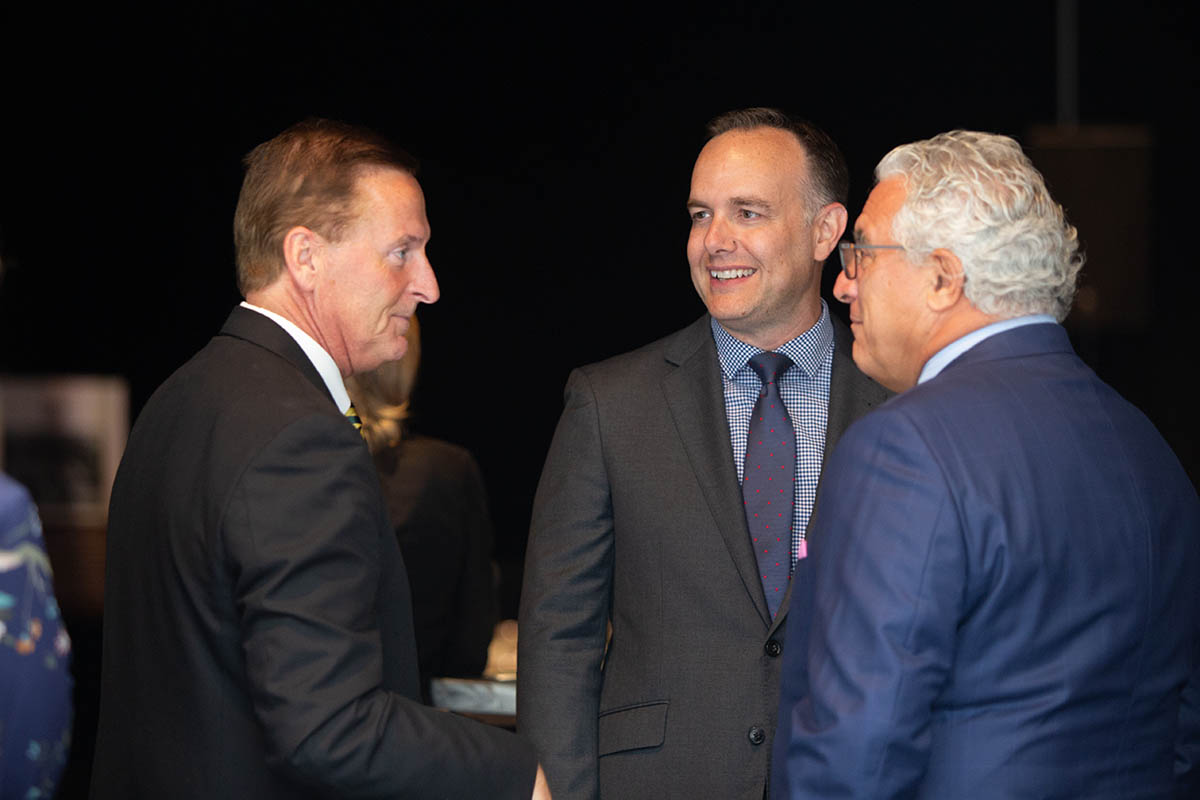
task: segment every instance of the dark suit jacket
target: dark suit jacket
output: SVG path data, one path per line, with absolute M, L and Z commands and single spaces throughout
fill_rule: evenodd
M 237 307 L 217 337 L 154 393 L 131 434 L 112 494 L 107 559 L 101 709 L 92 788 L 94 798 L 472 797 L 501 795 L 524 799 L 532 792 L 535 761 L 526 745 L 504 732 L 420 705 L 408 583 L 366 445 L 336 408 L 318 374 L 296 343 L 274 322 L 255 312 Z
M 1196 674 L 1200 616 L 1200 502 L 1176 458 L 1146 418 L 1101 381 L 1076 357 L 1061 326 L 1040 323 L 997 334 L 957 358 L 940 375 L 889 402 L 849 429 L 829 462 L 807 561 L 796 577 L 781 703 L 776 770 L 784 769 L 794 798 L 1169 798 L 1181 691 Z M 1195 708 L 1181 719 L 1195 741 Z
M 775 719 L 784 612 L 770 620 L 749 537 L 733 458 L 716 350 L 707 316 L 682 331 L 639 350 L 574 372 L 566 389 L 566 407 L 551 446 L 535 502 L 521 605 L 518 670 L 518 729 L 533 740 L 556 798 L 613 798 L 763 798 Z M 886 397 L 885 391 L 861 374 L 850 361 L 850 334 L 837 320 L 826 452 L 849 422 Z M 606 625 L 611 618 L 612 640 L 605 656 Z

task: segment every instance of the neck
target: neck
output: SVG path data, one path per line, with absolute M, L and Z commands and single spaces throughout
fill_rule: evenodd
M 311 337 L 333 358 L 343 377 L 348 377 L 350 373 L 337 352 L 331 347 L 327 337 L 323 336 L 311 304 L 306 301 L 306 297 L 295 290 L 290 281 L 279 280 L 263 289 L 246 293 L 245 298 L 247 302 L 273 312 L 287 319 Z
M 913 382 L 914 386 L 917 377 L 927 361 L 944 347 L 978 329 L 1002 320 L 1003 316 L 986 314 L 968 303 L 964 303 L 951 313 L 939 320 L 921 351 L 921 356 Z
M 819 320 L 821 316 L 821 307 L 819 298 L 814 307 L 806 308 L 803 314 L 799 314 L 791 319 L 786 324 L 780 325 L 764 331 L 752 331 L 743 332 L 728 326 L 724 327 L 734 336 L 745 343 L 766 351 L 774 351 L 787 342 L 809 331 Z

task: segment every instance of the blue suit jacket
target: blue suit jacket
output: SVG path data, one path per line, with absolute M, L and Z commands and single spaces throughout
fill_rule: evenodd
M 809 552 L 795 574 L 773 771 L 775 795 L 797 797 L 1050 798 L 1170 797 L 1176 772 L 1194 763 L 1197 725 L 1195 699 L 1200 613 L 1200 501 L 1174 455 L 1147 419 L 1094 375 L 1075 355 L 1061 326 L 1040 323 L 995 335 L 963 354 L 934 379 L 900 395 L 849 428 L 828 465 Z

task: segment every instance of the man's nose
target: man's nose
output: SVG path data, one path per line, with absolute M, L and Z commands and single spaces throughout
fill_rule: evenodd
M 440 290 L 438 282 L 430 261 L 425 257 L 423 267 L 414 280 L 414 290 L 419 302 L 432 304 L 440 298 Z
M 732 251 L 736 246 L 732 227 L 724 216 L 714 216 L 705 233 L 704 242 L 707 253 L 713 254 Z
M 857 297 L 857 280 L 848 279 L 844 270 L 839 270 L 833 289 L 834 298 L 842 302 L 848 304 L 852 303 Z

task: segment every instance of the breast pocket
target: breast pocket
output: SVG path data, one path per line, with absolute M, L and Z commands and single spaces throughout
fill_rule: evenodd
M 598 722 L 598 755 L 602 756 L 623 751 L 660 746 L 664 741 L 669 701 L 660 701 L 623 707 L 601 713 Z

